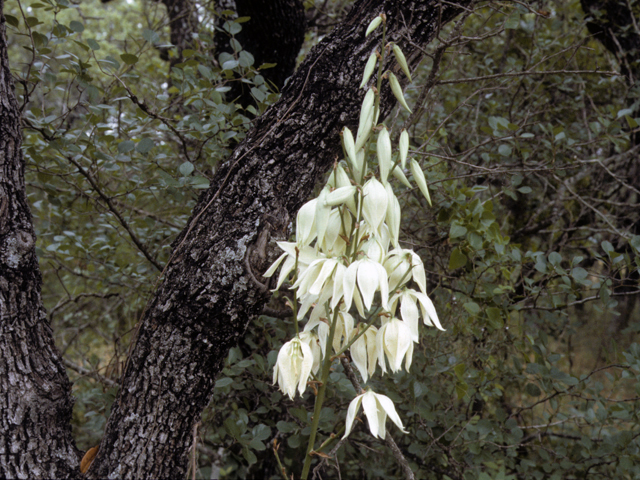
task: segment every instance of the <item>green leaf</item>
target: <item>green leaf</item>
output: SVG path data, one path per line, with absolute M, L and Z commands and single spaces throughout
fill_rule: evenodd
M 536 385 L 532 383 L 528 383 L 525 387 L 525 392 L 529 395 L 535 397 L 541 395 L 541 391 L 540 388 Z
M 500 145 L 500 146 L 498 150 L 499 154 L 506 157 L 511 155 L 512 151 L 512 148 L 508 145 L 504 144 Z
M 180 165 L 179 170 L 182 176 L 189 176 L 194 170 L 194 166 L 191 162 L 187 161 Z
M 456 393 L 458 400 L 462 400 L 466 395 L 468 390 L 468 384 L 464 382 L 458 382 L 455 387 Z
M 87 39 L 86 42 L 89 47 L 93 50 L 95 51 L 100 50 L 101 47 L 100 46 L 94 39 Z
M 13 27 L 19 27 L 19 23 L 20 23 L 18 18 L 12 15 L 8 14 L 5 13 L 5 16 L 7 23 Z
M 457 222 L 452 222 L 450 230 L 450 238 L 453 238 L 452 239 L 464 236 L 467 232 L 467 228 L 458 224 Z
M 215 388 L 222 388 L 230 385 L 233 383 L 233 379 L 228 377 L 224 377 L 219 379 L 218 379 L 215 384 Z
M 460 248 L 455 248 L 452 252 L 449 261 L 449 269 L 454 270 L 465 266 L 467 262 L 467 258 L 465 254 L 461 252 Z
M 136 146 L 136 151 L 143 154 L 148 153 L 155 145 L 153 140 L 149 138 L 144 138 L 140 140 Z
M 560 264 L 562 260 L 562 256 L 557 252 L 551 252 L 548 256 L 549 263 L 550 263 L 555 266 L 559 265 Z
M 118 145 L 118 152 L 122 154 L 127 153 L 135 149 L 135 142 L 134 142 L 130 140 L 126 140 L 128 141 L 124 141 L 119 144 Z
M 263 424 L 259 424 L 252 429 L 252 433 L 255 439 L 260 440 L 265 440 L 271 436 L 271 430 L 268 426 Z
M 138 57 L 135 55 L 127 53 L 125 53 L 120 55 L 120 57 L 124 63 L 128 65 L 132 65 L 138 62 Z
M 480 308 L 478 304 L 474 302 L 468 302 L 463 305 L 463 306 L 470 314 L 475 315 L 479 314 L 480 312 Z
M 69 25 L 69 28 L 74 32 L 78 33 L 82 33 L 85 29 L 84 25 L 80 22 L 76 21 L 71 21 Z
M 159 42 L 160 39 L 158 34 L 154 31 L 149 29 L 144 29 L 142 35 L 145 40 L 150 43 L 155 43 Z
M 571 270 L 571 275 L 576 281 L 581 282 L 587 278 L 588 274 L 588 273 L 584 268 L 580 267 L 576 267 Z
M 251 465 L 257 462 L 257 457 L 249 448 L 245 447 L 242 450 L 242 452 L 243 456 L 249 465 Z
M 276 427 L 280 433 L 289 433 L 293 431 L 297 428 L 298 428 L 296 424 L 292 422 L 278 421 L 276 425 Z
M 486 309 L 487 318 L 489 325 L 495 329 L 499 329 L 504 326 L 504 322 L 502 318 L 502 312 L 500 308 L 494 307 L 490 307 Z

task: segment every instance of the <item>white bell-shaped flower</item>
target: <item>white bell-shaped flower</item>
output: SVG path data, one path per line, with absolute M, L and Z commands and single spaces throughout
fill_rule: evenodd
M 350 308 L 356 287 L 356 283 L 361 294 L 363 303 L 367 310 L 371 308 L 375 292 L 380 290 L 381 300 L 381 304 L 384 309 L 388 309 L 388 297 L 389 293 L 387 273 L 383 266 L 379 263 L 367 258 L 355 261 L 347 268 L 344 274 L 343 281 L 343 290 L 345 305 L 347 310 Z
M 296 391 L 296 387 L 301 396 L 304 391 L 314 363 L 313 353 L 310 347 L 307 343 L 301 341 L 300 337 L 296 337 L 283 345 L 279 351 L 274 371 L 273 382 L 278 384 L 281 391 L 293 399 Z
M 381 367 L 383 373 L 386 373 L 386 366 L 385 357 L 388 359 L 391 371 L 395 373 L 401 369 L 403 358 L 405 361 L 405 368 L 408 371 L 411 364 L 414 346 L 411 329 L 406 323 L 396 318 L 392 318 L 383 325 L 379 330 L 377 334 L 377 342 L 378 362 Z
M 378 230 L 386 215 L 388 202 L 388 196 L 384 186 L 375 178 L 372 178 L 367 181 L 363 187 L 363 199 L 362 214 L 365 220 L 374 230 Z
M 400 311 L 402 319 L 409 325 L 412 333 L 414 342 L 418 342 L 418 336 L 419 314 L 418 306 L 419 304 L 424 324 L 428 326 L 434 326 L 440 330 L 445 331 L 438 318 L 437 313 L 432 301 L 426 294 L 410 289 L 406 289 L 392 296 L 390 300 L 390 311 L 394 314 L 398 301 L 400 301 Z
M 405 249 L 394 249 L 388 253 L 386 258 L 383 263 L 387 272 L 388 272 L 390 289 L 393 290 L 397 289 L 406 283 L 408 280 L 413 279 L 418 285 L 422 292 L 426 294 L 426 277 L 423 263 L 419 256 L 411 250 Z
M 263 275 L 268 278 L 273 275 L 282 261 L 285 260 L 281 270 L 275 290 L 278 290 L 290 273 L 295 267 L 297 258 L 298 269 L 301 273 L 313 262 L 321 258 L 326 258 L 323 254 L 318 252 L 315 248 L 307 246 L 299 248 L 297 244 L 292 242 L 277 242 L 278 246 L 285 252 L 277 259 Z
M 350 231 L 352 223 L 352 216 L 347 212 L 342 211 L 339 209 L 333 209 L 330 214 L 323 240 L 318 246 L 323 253 L 332 256 L 341 256 L 345 254 L 347 246 L 345 239 Z
M 350 403 L 347 414 L 344 438 L 348 436 L 351 430 L 361 403 L 365 413 L 371 433 L 374 437 L 384 439 L 386 435 L 386 427 L 385 425 L 387 416 L 394 422 L 403 433 L 407 433 L 404 429 L 400 418 L 391 399 L 384 395 L 374 393 L 372 390 L 359 395 Z
M 378 329 L 374 326 L 370 326 L 350 347 L 351 359 L 362 376 L 363 382 L 367 381 L 369 376 L 373 376 L 376 368 L 378 354 L 377 351 L 377 335 Z

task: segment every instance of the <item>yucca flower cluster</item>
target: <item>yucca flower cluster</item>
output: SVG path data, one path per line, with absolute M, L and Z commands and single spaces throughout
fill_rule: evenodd
M 318 376 L 322 362 L 329 356 L 335 358 L 348 350 L 352 361 L 365 382 L 374 375 L 379 365 L 382 374 L 410 368 L 414 347 L 419 341 L 419 322 L 443 330 L 434 306 L 427 294 L 424 266 L 419 256 L 409 249 L 402 248 L 399 240 L 401 213 L 400 206 L 389 180 L 391 174 L 404 185 L 412 187 L 404 172 L 410 171 L 415 182 L 430 204 L 429 194 L 424 175 L 415 159 L 408 161 L 409 139 L 406 131 L 401 132 L 397 152 L 394 156 L 389 130 L 383 125 L 378 126 L 380 77 L 377 88 L 369 88 L 362 104 L 358 129 L 355 136 L 347 127 L 342 130 L 342 142 L 346 161 L 336 164 L 327 183 L 318 196 L 301 207 L 296 218 L 295 242 L 277 242 L 283 253 L 264 275 L 270 278 L 281 265 L 276 290 L 290 278 L 297 302 L 296 322 L 307 318 L 303 331 L 280 349 L 274 372 L 274 381 L 292 400 L 297 390 L 302 395 L 311 374 Z M 369 390 L 357 396 L 349 406 L 345 436 L 349 433 L 359 406 L 363 404 L 372 435 L 384 438 L 386 414 L 404 431 L 392 401 L 387 397 Z M 375 51 L 366 66 L 362 86 L 366 85 L 378 61 L 384 56 Z M 393 52 L 398 63 L 406 74 L 411 77 L 404 56 L 398 47 L 390 45 L 382 48 Z M 396 78 L 387 72 L 394 94 L 407 109 Z M 376 17 L 366 34 L 382 23 L 383 17 Z M 375 155 L 371 146 L 375 137 Z

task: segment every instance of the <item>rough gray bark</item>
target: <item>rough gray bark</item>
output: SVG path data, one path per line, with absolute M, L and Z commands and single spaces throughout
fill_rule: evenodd
M 254 128 L 228 161 L 218 171 L 210 189 L 201 196 L 187 228 L 174 245 L 174 256 L 166 270 L 163 282 L 147 310 L 97 457 L 88 473 L 90 478 L 179 478 L 185 474 L 192 427 L 209 400 L 215 380 L 229 349 L 241 336 L 252 317 L 260 313 L 270 293 L 254 281 L 269 263 L 272 250 L 269 239 L 284 238 L 291 218 L 338 156 L 340 149 L 339 132 L 343 125 L 355 126 L 364 92 L 358 89 L 364 65 L 370 53 L 380 40 L 381 29 L 365 40 L 364 31 L 369 21 L 383 10 L 389 19 L 389 39 L 397 42 L 410 54 L 407 38 L 419 45 L 429 43 L 442 23 L 449 21 L 460 11 L 459 7 L 427 0 L 398 2 L 375 0 L 360 0 L 339 27 L 313 50 L 283 92 L 282 99 L 257 120 Z M 383 113 L 388 113 L 392 100 L 386 92 L 382 103 Z
M 35 252 L 35 235 L 25 190 L 20 114 L 8 63 L 5 18 L 2 12 L 4 0 L 0 0 L 0 478 L 72 478 L 79 475 L 77 468 L 79 458 L 71 433 L 70 421 L 73 403 L 70 393 L 71 386 L 55 344 L 41 300 L 41 276 Z

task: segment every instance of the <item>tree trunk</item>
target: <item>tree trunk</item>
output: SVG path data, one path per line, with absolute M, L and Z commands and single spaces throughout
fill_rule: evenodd
M 218 2 L 225 5 L 225 10 L 230 7 L 226 4 L 234 3 L 238 17 L 250 17 L 250 20 L 242 24 L 242 29 L 235 37 L 247 52 L 252 54 L 255 60 L 254 64 L 256 68 L 265 63 L 276 63 L 275 67 L 261 71 L 262 75 L 278 89 L 282 88 L 286 79 L 292 75 L 295 69 L 296 59 L 304 40 L 306 21 L 303 6 L 301 0 L 236 0 L 232 2 L 227 0 Z M 246 85 L 238 81 L 231 84 L 232 89 L 227 94 L 228 99 L 237 99 L 244 107 L 254 102 Z M 215 36 L 216 46 L 216 52 L 226 52 L 234 54 L 229 42 L 230 37 L 223 31 L 217 31 Z
M 421 46 L 432 40 L 443 23 L 452 20 L 463 7 L 434 0 L 409 1 L 359 0 L 342 24 L 310 52 L 307 59 L 284 90 L 281 100 L 255 121 L 254 128 L 217 172 L 210 189 L 202 194 L 187 227 L 174 244 L 174 253 L 163 276 L 162 283 L 146 310 L 97 456 L 87 474 L 89 478 L 182 478 L 185 474 L 192 429 L 210 399 L 214 383 L 229 350 L 243 334 L 249 321 L 261 311 L 270 294 L 260 274 L 270 263 L 274 253 L 273 240 L 286 238 L 291 219 L 341 153 L 339 133 L 344 124 L 355 128 L 364 92 L 358 88 L 364 66 L 372 50 L 379 45 L 382 28 L 365 39 L 365 27 L 377 15 L 384 11 L 389 19 L 387 40 L 399 43 L 411 59 L 410 42 Z M 12 436 L 20 440 L 17 450 L 3 449 L 17 457 L 3 457 L 2 462 L 15 462 L 30 477 L 73 477 L 77 463 L 68 425 L 70 413 L 69 384 L 51 340 L 39 297 L 39 277 L 33 249 L 34 238 L 24 194 L 21 152 L 15 147 L 19 141 L 17 110 L 13 99 L 10 117 L 3 109 L 2 151 L 5 164 L 3 186 L 7 196 L 3 227 L 2 273 L 3 313 L 2 368 L 10 369 L 3 377 L 3 401 L 14 402 L 3 406 L 3 425 L 15 426 Z M 382 93 L 382 119 L 395 101 L 387 88 Z M 14 97 L 10 90 L 0 91 L 3 103 Z M 42 467 L 59 463 L 55 476 Z M 8 78 L 8 69 L 3 62 L 3 78 Z M 28 458 L 38 458 L 37 464 L 27 464 Z
M 72 436 L 70 423 L 73 403 L 70 393 L 71 386 L 56 348 L 41 299 L 41 276 L 35 252 L 35 234 L 25 190 L 20 113 L 8 64 L 5 17 L 2 13 L 4 0 L 0 0 L 0 433 L 0 478 L 72 478 L 80 473 L 77 469 L 79 458 Z
M 197 14 L 196 7 L 192 0 L 160 0 L 165 5 L 170 22 L 170 37 L 171 43 L 176 49 L 176 54 L 170 58 L 168 51 L 163 52 L 162 58 L 170 61 L 171 67 L 183 61 L 182 51 L 193 46 L 194 36 L 198 31 L 199 24 Z
M 581 0 L 582 7 L 589 18 L 587 24 L 588 29 L 617 59 L 630 89 L 638 88 L 640 80 L 640 33 L 637 29 L 638 14 L 634 15 L 630 3 L 618 0 Z M 619 316 L 614 316 L 608 329 L 610 333 L 617 336 L 629 326 L 639 295 L 627 295 L 620 299 Z M 616 173 L 619 178 L 625 178 L 625 183 L 640 191 L 640 162 L 632 158 L 628 165 L 624 165 Z M 632 269 L 623 279 L 617 273 L 613 285 L 617 292 L 632 292 L 637 290 L 640 274 L 637 269 Z M 628 96 L 627 102 L 631 118 L 640 117 L 640 108 L 636 93 Z M 636 214 L 625 227 L 634 235 L 640 235 L 640 219 Z M 623 201 L 637 203 L 637 196 L 633 190 L 623 187 L 618 193 L 625 197 Z M 630 136 L 632 148 L 640 143 L 640 132 L 637 128 Z M 624 242 L 617 252 L 629 254 L 633 259 L 633 252 L 628 242 Z
M 118 398 L 114 403 L 98 456 L 88 473 L 91 478 L 119 477 L 124 478 L 177 478 L 185 474 L 191 429 L 210 399 L 215 379 L 229 350 L 243 334 L 250 319 L 260 313 L 270 293 L 256 282 L 272 260 L 269 239 L 285 239 L 290 221 L 316 184 L 339 157 L 340 147 L 339 132 L 343 125 L 355 126 L 364 92 L 358 88 L 364 66 L 370 53 L 380 40 L 381 29 L 364 39 L 365 25 L 383 10 L 389 19 L 388 39 L 399 43 L 410 53 L 405 37 L 421 45 L 429 42 L 439 29 L 439 20 L 449 21 L 459 12 L 458 8 L 429 1 L 388 2 L 365 0 L 357 3 L 343 23 L 313 50 L 283 92 L 282 99 L 257 120 L 254 128 L 217 173 L 210 189 L 201 196 L 186 229 L 174 244 L 174 256 L 165 272 L 163 283 L 146 311 Z M 388 113 L 392 100 L 387 93 L 382 102 L 383 114 Z
M 640 35 L 634 22 L 634 14 L 629 3 L 624 0 L 581 0 L 582 8 L 589 17 L 587 24 L 588 31 L 597 38 L 608 50 L 614 54 L 619 61 L 622 73 L 626 76 L 629 85 L 633 85 L 640 80 L 640 64 L 638 64 L 638 56 L 640 52 Z

